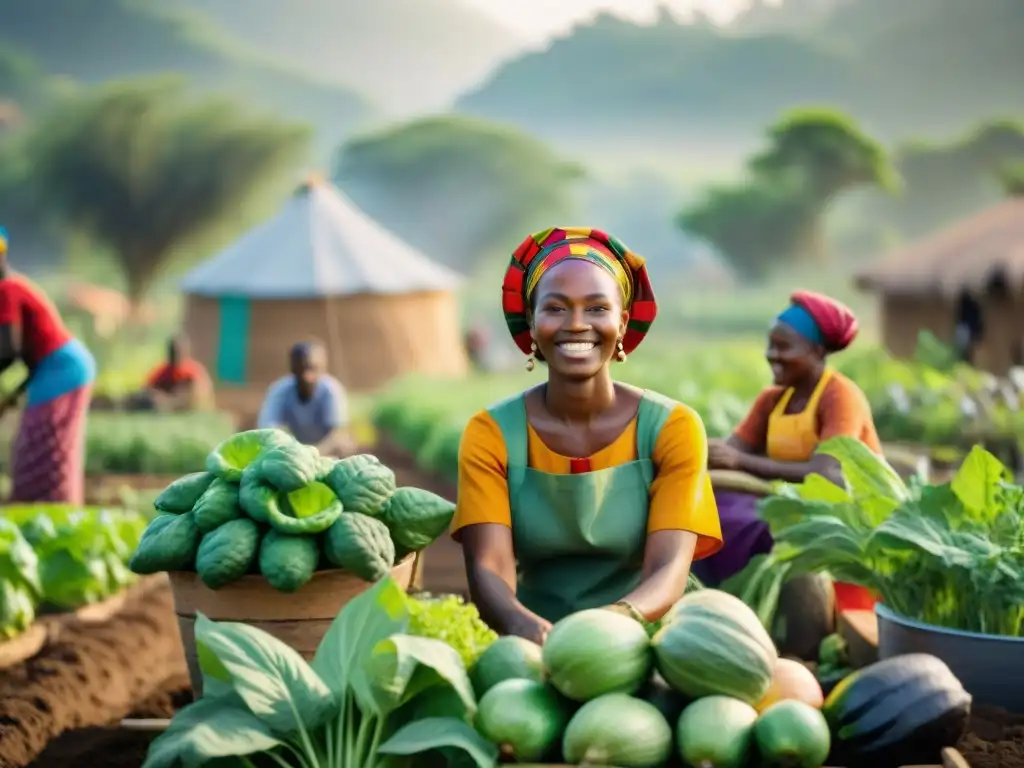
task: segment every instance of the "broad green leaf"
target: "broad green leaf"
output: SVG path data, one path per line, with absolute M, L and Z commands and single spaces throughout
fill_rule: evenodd
M 419 755 L 435 749 L 454 748 L 461 750 L 471 757 L 478 768 L 492 768 L 497 765 L 499 752 L 496 746 L 482 737 L 477 731 L 465 723 L 453 718 L 428 718 L 407 724 L 393 735 L 378 748 L 378 754 L 402 756 Z
M 794 488 L 801 499 L 808 501 L 835 504 L 850 502 L 853 498 L 848 491 L 815 472 L 806 477 L 803 483 L 795 485 Z
M 238 696 L 211 699 L 203 698 L 181 709 L 173 718 L 168 729 L 154 740 L 149 748 L 143 768 L 198 768 L 217 758 L 249 755 L 266 751 L 282 746 L 283 742 L 273 734 L 269 726 L 246 709 L 244 702 Z
M 365 674 L 361 674 L 363 666 L 377 644 L 391 636 L 405 631 L 409 624 L 408 596 L 391 577 L 387 576 L 348 603 L 332 623 L 320 644 L 312 662 L 312 667 L 337 697 L 351 687 L 362 707 L 371 708 L 375 705 L 373 694 Z
M 860 555 L 863 550 L 863 537 L 839 519 L 821 516 L 815 516 L 795 525 L 788 527 L 774 538 L 777 544 L 784 543 L 798 550 L 818 550 L 833 551 L 838 555 Z
M 822 502 L 805 501 L 797 498 L 778 496 L 772 496 L 764 499 L 759 502 L 757 507 L 759 516 L 769 525 L 773 536 L 792 525 L 797 524 L 811 516 L 827 517 L 833 514 L 835 505 Z
M 924 552 L 940 560 L 944 567 L 971 567 L 975 562 L 975 558 L 970 553 L 955 546 L 951 533 L 941 522 L 934 519 L 906 513 L 895 515 L 884 523 L 874 532 L 868 546 L 874 551 L 881 549 L 893 551 L 905 550 L 909 555 L 919 557 Z
M 366 673 L 370 678 L 377 715 L 387 715 L 425 690 L 445 682 L 458 694 L 470 715 L 476 714 L 476 702 L 473 690 L 459 654 L 448 644 L 436 639 L 406 635 L 394 635 L 377 644 L 366 664 Z
M 953 491 L 974 518 L 986 520 L 994 519 L 1002 507 L 1000 495 L 1002 483 L 1012 481 L 1010 473 L 993 455 L 977 444 L 972 449 L 960 467 L 950 484 Z
M 0 518 L 0 579 L 5 579 L 16 585 L 23 585 L 31 589 L 36 597 L 40 597 L 42 592 L 39 574 L 39 557 L 22 535 L 18 527 L 6 519 Z
M 854 499 L 876 496 L 891 500 L 896 506 L 909 498 L 909 491 L 897 472 L 880 456 L 872 451 L 863 443 L 857 439 L 845 436 L 838 436 L 825 441 L 817 448 L 817 453 L 831 456 L 840 463 L 846 485 Z
M 245 624 L 229 622 L 214 622 L 197 613 L 195 628 L 197 644 L 201 643 L 219 662 L 230 676 L 232 685 L 252 713 L 264 721 L 277 733 L 289 734 L 303 727 L 308 730 L 317 727 L 333 714 L 337 708 L 332 691 L 296 651 L 268 633 Z

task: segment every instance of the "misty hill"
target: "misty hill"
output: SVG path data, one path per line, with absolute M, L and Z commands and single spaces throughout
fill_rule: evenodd
M 0 43 L 33 59 L 40 70 L 53 75 L 63 75 L 85 84 L 119 78 L 173 71 L 187 77 L 198 89 L 230 93 L 263 108 L 316 125 L 323 148 L 333 145 L 372 116 L 374 109 L 369 100 L 350 87 L 325 79 L 319 80 L 262 55 L 224 35 L 197 13 L 158 8 L 149 0 L 31 0 L 0 0 Z
M 228 0 L 158 0 L 167 7 L 187 7 L 200 11 L 241 41 L 285 59 L 301 69 L 355 85 L 392 110 L 410 111 L 446 107 L 459 93 L 483 79 L 496 64 L 522 48 L 518 35 L 454 0 L 243 0 Z
M 831 105 L 849 111 L 881 138 L 894 139 L 916 133 L 959 131 L 991 115 L 1024 111 L 1024 91 L 1019 84 L 1024 68 L 1024 4 L 1017 0 L 835 0 L 831 9 L 814 0 L 799 0 L 804 7 L 817 7 L 817 23 L 800 27 L 796 18 L 773 25 L 782 31 L 745 32 L 742 19 L 735 29 L 722 29 L 706 23 L 683 24 L 664 14 L 657 25 L 642 27 L 605 15 L 539 52 L 524 54 L 501 68 L 487 81 L 458 100 L 459 111 L 518 124 L 542 136 L 562 141 L 657 140 L 685 149 L 747 148 L 767 124 L 788 108 L 814 103 Z M 769 30 L 770 9 L 761 8 L 757 28 Z

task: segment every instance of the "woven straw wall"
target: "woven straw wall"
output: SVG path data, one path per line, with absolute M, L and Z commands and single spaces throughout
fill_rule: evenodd
M 296 300 L 252 300 L 245 390 L 255 390 L 248 399 L 260 398 L 267 385 L 287 373 L 289 347 L 299 341 L 316 337 L 328 347 L 330 372 L 351 392 L 370 392 L 409 372 L 458 377 L 467 374 L 468 364 L 460 332 L 458 299 L 451 293 L 436 292 L 389 296 L 365 294 L 335 298 Z M 185 329 L 190 338 L 194 355 L 216 376 L 219 329 L 218 299 L 190 295 L 186 302 Z M 232 399 L 247 399 L 236 392 Z

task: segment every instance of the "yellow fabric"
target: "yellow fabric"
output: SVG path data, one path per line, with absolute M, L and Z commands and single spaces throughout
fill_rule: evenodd
M 712 555 L 721 547 L 722 537 L 718 513 L 707 469 L 707 439 L 701 418 L 690 408 L 679 404 L 668 417 L 656 441 L 651 459 L 656 468 L 656 476 L 651 486 L 648 532 L 663 530 L 687 530 L 699 535 L 694 559 Z M 507 479 L 507 452 L 500 429 L 489 413 L 481 411 L 468 422 L 460 444 L 458 502 L 452 526 L 453 535 L 467 525 L 490 523 L 512 526 Z M 591 470 L 596 471 L 637 460 L 636 437 L 637 424 L 635 418 L 614 442 L 589 457 Z M 528 429 L 529 464 L 532 469 L 553 474 L 570 474 L 571 458 L 559 455 L 547 447 L 533 428 Z
M 786 409 L 793 395 L 793 389 L 789 388 L 783 393 L 768 419 L 767 439 L 766 443 L 767 455 L 772 460 L 786 462 L 806 462 L 811 458 L 819 443 L 817 420 L 818 404 L 833 374 L 832 369 L 826 369 L 803 410 L 799 413 L 787 414 Z

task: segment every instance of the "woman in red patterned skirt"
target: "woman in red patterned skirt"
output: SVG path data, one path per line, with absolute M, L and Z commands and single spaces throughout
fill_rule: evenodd
M 50 502 L 84 504 L 84 466 L 86 417 L 96 370 L 94 359 L 86 347 L 69 333 L 57 309 L 40 288 L 24 277 L 10 271 L 7 260 L 7 232 L 0 227 L 0 374 L 20 358 L 28 369 L 28 376 L 18 391 L 27 393 L 27 401 L 13 448 L 11 502 Z M 12 406 L 12 399 L 0 408 Z

